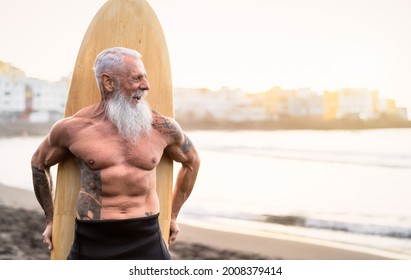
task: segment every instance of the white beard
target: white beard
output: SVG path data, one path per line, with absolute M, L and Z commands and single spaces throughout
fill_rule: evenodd
M 147 135 L 151 132 L 152 126 L 152 113 L 148 104 L 145 100 L 146 92 L 144 91 L 135 92 L 132 96 L 141 96 L 140 102 L 135 105 L 131 104 L 132 98 L 128 99 L 118 91 L 115 91 L 112 98 L 111 98 L 105 103 L 106 115 L 110 121 L 114 123 L 120 134 L 130 141 L 137 142 L 140 137 Z

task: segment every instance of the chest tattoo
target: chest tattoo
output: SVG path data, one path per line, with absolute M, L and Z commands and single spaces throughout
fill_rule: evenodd
M 78 207 L 77 205 L 79 219 L 83 219 L 87 220 L 91 219 L 98 220 L 100 219 L 101 207 L 101 197 L 102 185 L 101 174 L 100 170 L 93 170 L 89 169 L 85 163 L 81 161 L 79 164 L 81 177 L 81 188 L 78 199 Z

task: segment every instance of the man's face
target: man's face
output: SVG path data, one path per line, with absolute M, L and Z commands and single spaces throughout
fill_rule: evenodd
M 147 74 L 142 61 L 130 56 L 124 57 L 124 66 L 122 71 L 119 76 L 119 80 L 120 90 L 121 94 L 125 95 L 126 98 L 129 98 L 131 105 L 135 106 L 140 103 L 142 98 L 150 88 L 150 85 L 147 79 Z

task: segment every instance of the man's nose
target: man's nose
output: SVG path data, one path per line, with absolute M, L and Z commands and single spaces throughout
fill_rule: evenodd
M 149 90 L 150 88 L 150 83 L 149 83 L 147 78 L 143 78 L 142 82 L 140 86 L 140 89 L 143 90 Z

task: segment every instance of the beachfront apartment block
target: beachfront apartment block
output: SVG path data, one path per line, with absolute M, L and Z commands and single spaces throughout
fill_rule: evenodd
M 277 120 L 290 117 L 305 117 L 309 116 L 315 118 L 321 118 L 324 113 L 323 98 L 317 93 L 308 88 L 302 88 L 294 90 L 286 90 L 279 87 L 273 87 L 267 91 L 255 94 L 250 94 L 249 96 L 253 101 L 254 105 L 264 108 L 266 119 L 273 120 Z
M 57 82 L 51 82 L 33 78 L 26 77 L 23 71 L 8 63 L 0 62 L 0 118 L 10 120 L 17 119 L 21 119 L 44 122 L 63 117 L 69 84 L 68 79 L 62 79 Z
M 189 119 L 195 121 L 202 121 L 200 120 L 211 121 L 222 120 L 235 122 L 248 121 L 260 121 L 266 118 L 264 110 L 262 107 L 254 106 L 252 100 L 249 98 L 247 93 L 240 89 L 230 89 L 226 87 L 223 87 L 218 90 L 213 90 L 202 88 L 175 88 L 174 93 L 175 115 L 177 119 Z
M 356 119 L 367 120 L 379 118 L 379 109 L 378 105 L 379 97 L 379 93 L 365 88 L 351 89 L 346 88 L 334 92 L 326 91 L 324 93 L 324 106 L 325 110 L 324 115 L 324 120 L 343 119 Z
M 23 112 L 25 108 L 25 88 L 24 83 L 21 82 L 21 79 L 24 75 L 23 71 L 15 67 L 9 63 L 5 63 L 0 61 L 0 118 L 15 118 L 15 112 Z
M 63 79 L 59 81 L 55 82 L 49 82 L 41 80 L 35 79 L 26 79 L 26 85 L 27 89 L 32 96 L 32 110 L 37 112 L 46 111 L 55 112 L 63 114 L 65 109 L 69 85 L 68 80 Z
M 23 112 L 25 109 L 25 88 L 24 84 L 20 82 L 17 78 L 12 79 L 0 73 L 0 114 L 4 117 L 12 116 L 13 112 Z

